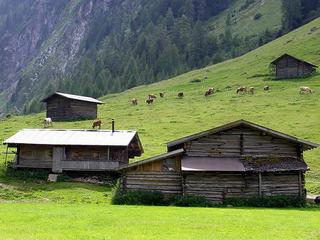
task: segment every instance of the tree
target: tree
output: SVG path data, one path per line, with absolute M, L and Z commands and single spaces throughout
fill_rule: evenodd
M 286 32 L 288 32 L 300 26 L 302 22 L 301 9 L 301 0 L 282 0 L 282 10 L 283 14 L 282 23 L 282 29 Z

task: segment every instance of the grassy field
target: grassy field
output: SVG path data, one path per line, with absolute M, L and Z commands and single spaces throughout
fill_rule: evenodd
M 89 204 L 84 205 L 74 204 L 4 204 L 0 209 L 0 239 L 103 239 L 200 239 L 297 239 L 320 239 L 319 221 L 320 217 L 320 209 L 255 209 L 245 208 L 241 209 L 197 208 L 157 207 L 127 206 L 113 206 Z

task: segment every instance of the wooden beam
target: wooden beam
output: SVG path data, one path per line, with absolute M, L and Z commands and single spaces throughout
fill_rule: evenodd
M 243 146 L 243 133 L 241 133 L 240 136 L 240 155 L 243 155 L 244 151 Z
M 299 195 L 301 198 L 302 194 L 302 181 L 301 172 L 300 170 L 298 174 L 299 186 Z
M 258 186 L 259 196 L 263 195 L 262 194 L 262 176 L 261 172 L 259 172 L 258 177 Z

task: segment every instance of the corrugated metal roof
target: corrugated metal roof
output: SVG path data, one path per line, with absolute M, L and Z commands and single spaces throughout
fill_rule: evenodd
M 183 157 L 181 161 L 182 172 L 183 171 L 232 171 L 243 172 L 246 170 L 245 169 L 240 159 L 234 158 L 223 158 L 201 157 Z
M 47 145 L 74 145 L 81 146 L 79 145 L 94 146 L 128 146 L 133 139 L 137 135 L 136 131 L 117 131 L 113 132 L 113 134 L 111 130 L 71 130 L 36 129 L 23 129 L 8 139 L 3 142 L 3 144 L 15 145 L 24 144 Z
M 103 104 L 105 103 L 94 98 L 90 97 L 83 96 L 70 94 L 58 92 L 55 92 L 55 93 L 40 101 L 45 102 L 50 98 L 55 95 L 58 95 L 66 98 L 82 101 L 90 102 L 99 104 Z

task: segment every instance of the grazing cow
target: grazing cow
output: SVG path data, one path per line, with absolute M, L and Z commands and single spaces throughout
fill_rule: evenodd
M 304 87 L 300 87 L 300 95 L 303 91 L 304 92 L 312 93 L 311 89 L 308 87 L 302 86 Z
M 149 94 L 149 99 L 157 98 L 156 97 L 156 95 L 154 94 Z
M 205 92 L 205 96 L 208 96 L 214 93 L 214 88 L 210 88 Z
M 249 90 L 251 94 L 254 94 L 254 87 L 250 87 Z
M 206 91 L 205 94 L 206 97 L 212 94 L 210 91 Z
M 268 91 L 269 90 L 269 86 L 264 86 L 264 91 Z
M 48 127 L 49 126 L 53 126 L 53 122 L 51 118 L 45 118 L 44 121 L 44 128 Z
M 243 87 L 238 88 L 236 92 L 238 95 L 239 93 L 240 92 L 246 93 L 247 91 L 246 87 L 245 86 L 241 86 Z
M 131 101 L 133 105 L 137 105 L 137 100 L 138 99 L 134 98 L 132 99 L 131 100 Z
M 181 98 L 182 98 L 184 94 L 182 93 L 184 92 L 178 92 L 178 97 Z
M 159 94 L 162 99 L 164 96 L 164 92 L 160 92 Z
M 215 89 L 213 88 L 209 88 L 208 91 L 212 93 L 214 93 Z
M 145 102 L 149 104 L 152 104 L 153 103 L 153 99 L 147 99 Z
M 100 130 L 101 128 L 101 120 L 95 120 L 93 123 L 92 128 L 95 129 L 95 127 L 99 127 Z

